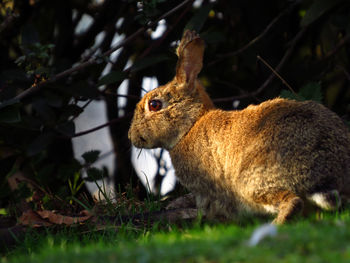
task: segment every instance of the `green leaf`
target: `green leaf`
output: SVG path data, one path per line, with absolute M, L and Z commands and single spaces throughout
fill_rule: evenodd
M 102 85 L 106 85 L 119 82 L 125 79 L 126 76 L 125 73 L 124 73 L 120 71 L 110 71 L 110 72 L 103 76 L 98 82 L 98 86 Z
M 37 30 L 33 24 L 29 23 L 28 23 L 24 25 L 21 32 L 21 44 L 27 46 L 39 42 L 39 35 Z
M 161 62 L 169 59 L 167 56 L 163 55 L 160 55 L 156 56 L 152 56 L 146 57 L 142 59 L 135 61 L 131 69 L 131 72 L 135 72 Z
M 288 99 L 296 100 L 298 101 L 305 100 L 300 98 L 302 97 L 300 97 L 296 94 L 288 90 L 282 90 L 280 94 L 280 97 Z
M 305 16 L 302 18 L 301 22 L 301 26 L 304 27 L 309 25 L 336 5 L 343 1 L 344 0 L 315 0 L 311 6 L 306 12 Z
M 80 173 L 82 167 L 81 163 L 77 160 L 76 159 L 72 159 L 69 163 L 65 164 L 59 166 L 58 177 L 63 181 L 67 181 L 68 179 L 73 177 L 76 173 Z
M 32 104 L 33 108 L 40 117 L 41 119 L 46 121 L 49 122 L 54 122 L 56 118 L 55 112 L 53 111 L 52 107 L 49 106 L 47 100 L 44 98 L 38 98 L 34 99 Z
M 301 88 L 298 94 L 307 100 L 313 100 L 318 102 L 321 103 L 323 98 L 321 90 L 321 85 L 318 83 L 314 82 L 310 82 Z
M 339 14 L 333 15 L 331 18 L 332 25 L 333 25 L 337 27 L 341 30 L 346 30 L 350 25 L 350 13 L 345 14 L 347 15 Z
M 185 29 L 194 30 L 197 32 L 201 32 L 200 31 L 208 17 L 209 13 L 213 6 L 213 4 L 207 4 L 209 5 L 202 6 L 196 10 L 196 11 L 188 23 L 186 24 Z
M 87 169 L 87 177 L 83 179 L 86 181 L 94 182 L 100 180 L 101 180 L 106 177 L 107 177 L 107 175 L 104 169 L 99 169 L 95 167 L 90 167 L 92 168 Z
M 73 136 L 75 133 L 75 125 L 73 121 L 68 121 L 70 122 L 66 122 L 57 126 L 57 131 L 67 136 Z
M 79 105 L 72 104 L 70 104 L 63 108 L 60 118 L 60 120 L 64 121 L 68 119 L 71 116 L 77 116 L 81 114 L 84 110 L 83 108 L 78 106 Z
M 44 93 L 45 98 L 48 105 L 53 107 L 58 108 L 62 107 L 63 103 L 62 97 L 48 90 L 47 89 Z
M 19 109 L 18 104 L 16 105 L 12 105 L 5 107 L 4 108 L 0 110 L 0 123 L 17 123 L 21 121 L 21 117 Z
M 91 164 L 97 161 L 99 157 L 100 153 L 100 151 L 98 150 L 90 150 L 92 151 L 88 151 L 83 154 L 82 153 L 82 158 L 84 159 L 86 163 Z
M 60 89 L 62 92 L 70 94 L 77 98 L 82 99 L 95 99 L 99 97 L 101 95 L 100 94 L 97 88 L 93 85 L 86 85 L 86 81 L 82 80 L 81 81 L 77 81 L 71 89 L 66 89 L 68 88 L 64 86 L 60 86 Z
M 18 185 L 18 190 L 17 188 L 16 193 L 15 195 L 17 200 L 25 199 L 31 196 L 32 194 L 32 190 L 28 187 L 27 183 L 23 182 L 20 182 Z
M 38 136 L 34 141 L 30 143 L 27 149 L 27 154 L 30 156 L 32 156 L 41 152 L 45 150 L 49 144 L 53 141 L 54 137 L 54 134 L 50 132 L 49 133 L 45 133 Z
M 221 43 L 225 41 L 226 41 L 226 37 L 224 33 L 219 31 L 213 31 L 209 30 L 211 31 L 207 31 L 200 34 L 201 38 L 205 41 L 205 43 L 209 45 L 210 44 L 214 44 Z
M 46 75 L 47 77 L 50 73 L 50 68 L 41 66 L 39 67 L 34 70 L 34 74 L 44 75 L 44 76 Z
M 56 171 L 55 172 L 56 167 L 54 163 L 49 163 L 47 164 L 42 164 L 39 166 L 38 164 L 38 169 L 36 175 L 35 173 L 35 178 L 40 184 L 41 185 L 47 185 L 54 180 L 52 176 Z
M 301 88 L 297 94 L 293 93 L 290 91 L 286 90 L 282 90 L 280 96 L 284 98 L 292 99 L 300 101 L 311 100 L 321 103 L 322 103 L 322 98 L 323 100 L 321 89 L 321 85 L 318 83 L 314 82 L 310 82 Z

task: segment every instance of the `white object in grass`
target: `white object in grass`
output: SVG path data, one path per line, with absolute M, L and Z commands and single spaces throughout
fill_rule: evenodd
M 261 242 L 264 238 L 268 237 L 272 237 L 276 236 L 277 232 L 277 228 L 276 225 L 272 224 L 265 224 L 261 226 L 254 230 L 248 243 L 249 246 L 255 246 Z

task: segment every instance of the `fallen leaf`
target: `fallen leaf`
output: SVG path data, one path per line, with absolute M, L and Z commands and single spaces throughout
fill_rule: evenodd
M 73 217 L 71 216 L 62 215 L 54 212 L 55 211 L 44 210 L 42 211 L 37 211 L 37 212 L 42 218 L 46 219 L 50 222 L 54 224 L 58 224 L 61 225 L 61 224 L 70 225 L 84 222 L 90 218 L 91 218 L 92 215 L 87 211 L 85 210 L 81 212 L 82 216 Z
M 19 219 L 18 219 L 20 224 L 34 227 L 51 226 L 52 224 L 44 219 L 35 212 L 31 210 L 26 210 L 28 211 L 23 212 Z
M 19 188 L 18 187 L 19 183 L 24 182 L 27 184 L 30 189 L 37 189 L 44 193 L 45 193 L 45 190 L 38 185 L 35 181 L 27 177 L 26 177 L 24 173 L 20 171 L 19 171 L 15 173 L 8 178 L 8 183 L 10 187 L 11 190 L 15 190 Z

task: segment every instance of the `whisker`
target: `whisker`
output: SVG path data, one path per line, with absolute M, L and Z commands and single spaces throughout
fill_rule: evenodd
M 137 158 L 138 160 L 140 156 L 143 149 L 141 148 L 139 153 L 138 154 Z

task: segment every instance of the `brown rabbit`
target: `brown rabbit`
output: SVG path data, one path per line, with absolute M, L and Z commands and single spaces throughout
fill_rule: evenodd
M 340 206 L 340 196 L 349 196 L 350 188 L 350 132 L 338 116 L 320 104 L 310 101 L 301 102 L 278 98 L 256 105 L 252 105 L 243 110 L 227 111 L 216 109 L 206 92 L 196 78 L 202 67 L 204 43 L 195 32 L 186 31 L 177 50 L 178 60 L 175 79 L 147 93 L 137 105 L 129 132 L 130 141 L 138 148 L 153 148 L 160 147 L 168 149 L 179 181 L 196 196 L 197 206 L 210 218 L 223 216 L 230 219 L 243 212 L 249 212 L 267 214 L 277 214 L 274 222 L 280 224 L 302 210 L 304 202 L 310 202 L 326 210 L 334 210 Z

